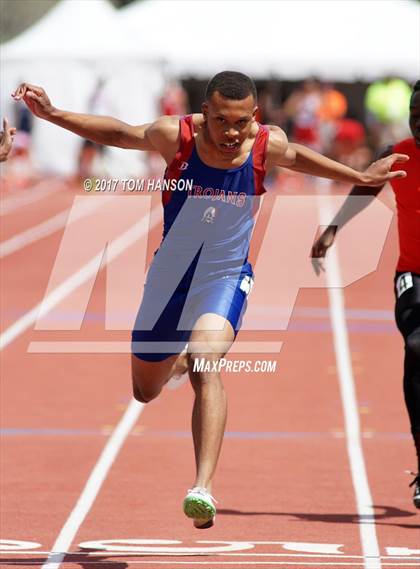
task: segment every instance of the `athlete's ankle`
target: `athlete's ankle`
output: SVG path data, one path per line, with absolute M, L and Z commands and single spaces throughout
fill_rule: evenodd
M 206 480 L 208 479 L 202 478 L 197 478 L 193 486 L 194 487 L 204 488 L 207 492 L 211 493 L 211 489 L 212 485 L 211 481 Z

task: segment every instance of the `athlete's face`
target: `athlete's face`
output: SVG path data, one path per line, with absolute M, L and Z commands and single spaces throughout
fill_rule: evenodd
M 417 91 L 411 99 L 410 104 L 410 112 L 409 123 L 410 129 L 415 140 L 416 146 L 420 148 L 420 91 Z
M 212 94 L 210 99 L 202 105 L 202 111 L 206 121 L 208 133 L 211 141 L 224 156 L 232 156 L 239 153 L 242 145 L 249 135 L 254 121 L 257 109 L 256 103 L 252 94 L 241 100 L 233 100 L 224 97 L 217 91 Z

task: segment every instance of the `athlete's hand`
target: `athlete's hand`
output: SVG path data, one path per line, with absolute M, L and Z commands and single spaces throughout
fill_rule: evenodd
M 334 241 L 337 230 L 337 226 L 333 225 L 328 227 L 315 242 L 312 247 L 311 256 L 312 265 L 317 276 L 320 276 L 321 271 L 325 272 L 324 259 L 327 251 Z
M 402 154 L 392 154 L 374 162 L 362 173 L 362 184 L 365 186 L 382 186 L 388 181 L 394 178 L 401 178 L 406 177 L 407 173 L 403 170 L 390 171 L 395 162 L 402 163 L 409 160 L 409 156 Z
M 54 110 L 54 108 L 51 104 L 50 100 L 43 88 L 26 83 L 22 83 L 11 96 L 17 101 L 23 99 L 28 107 L 34 115 L 41 118 L 48 119 Z
M 13 140 L 13 136 L 16 132 L 16 128 L 8 126 L 8 121 L 5 117 L 3 120 L 3 130 L 0 134 L 0 162 L 7 160 L 8 155 L 11 151 Z

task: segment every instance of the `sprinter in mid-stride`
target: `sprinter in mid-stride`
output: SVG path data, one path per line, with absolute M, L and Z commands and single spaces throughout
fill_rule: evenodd
M 393 154 L 375 162 L 362 173 L 327 158 L 301 145 L 289 143 L 284 131 L 276 126 L 261 125 L 256 121 L 257 95 L 254 82 L 245 74 L 226 70 L 213 77 L 207 86 L 201 112 L 186 116 L 164 116 L 148 124 L 133 126 L 114 118 L 75 113 L 54 108 L 43 88 L 25 83 L 21 84 L 12 96 L 17 100 L 23 99 L 33 114 L 99 144 L 160 153 L 167 164 L 165 179 L 193 179 L 190 191 L 162 191 L 164 214 L 163 239 L 148 272 L 144 293 L 132 337 L 132 374 L 134 397 L 144 404 L 156 398 L 171 377 L 188 371 L 195 396 L 192 414 L 192 431 L 196 463 L 196 477 L 183 502 L 183 510 L 197 528 L 210 528 L 214 523 L 216 509 L 211 487 L 223 439 L 227 412 L 227 403 L 219 368 L 194 365 L 199 359 L 218 363 L 230 348 L 239 328 L 253 280 L 253 272 L 247 257 L 258 198 L 265 190 L 263 184 L 266 171 L 276 165 L 304 173 L 358 185 L 381 186 L 387 181 L 402 178 L 406 175 L 404 170 L 392 171 L 394 164 L 409 159 L 405 154 Z

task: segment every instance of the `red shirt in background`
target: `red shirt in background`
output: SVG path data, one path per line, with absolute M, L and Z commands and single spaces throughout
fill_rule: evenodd
M 391 183 L 396 199 L 398 219 L 398 227 L 400 250 L 400 255 L 397 266 L 397 271 L 406 272 L 408 271 L 420 274 L 420 149 L 415 144 L 414 138 L 409 138 L 398 143 L 393 146 L 393 153 L 399 153 L 406 154 L 410 157 L 409 161 L 404 163 L 402 167 L 407 173 L 406 178 L 394 178 Z M 401 163 L 395 163 L 392 169 L 397 170 L 401 169 Z

